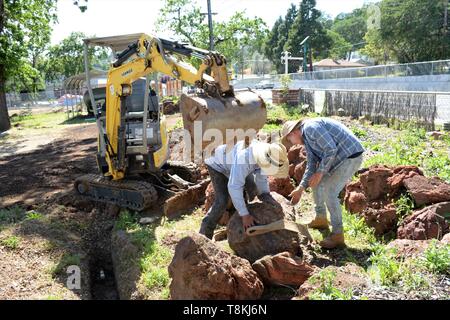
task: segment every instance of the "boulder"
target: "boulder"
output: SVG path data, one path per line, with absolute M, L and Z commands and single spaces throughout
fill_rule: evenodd
M 411 177 L 418 175 L 423 175 L 423 173 L 418 167 L 414 166 L 397 166 L 392 169 L 393 174 L 387 180 L 390 197 L 394 197 L 398 195 L 402 190 L 404 186 L 404 180 Z
M 248 236 L 244 230 L 241 217 L 236 214 L 231 217 L 227 227 L 228 233 L 227 238 L 230 246 L 236 253 L 239 256 L 253 262 L 262 257 L 268 255 L 272 255 L 287 251 L 295 255 L 301 256 L 300 242 L 304 239 L 299 233 L 287 230 L 279 230 L 263 234 L 252 236 Z M 247 205 L 250 214 L 254 217 L 258 224 L 268 224 L 276 221 L 282 219 L 289 221 L 295 221 L 295 215 L 294 208 L 287 199 L 275 192 L 268 194 L 264 194 L 260 196 L 261 200 L 257 198 Z
M 427 178 L 423 176 L 416 175 L 412 177 L 404 180 L 404 184 L 406 188 L 411 195 L 415 202 L 419 206 L 448 201 L 450 201 L 450 184 L 445 183 L 444 181 L 439 178 L 435 177 L 431 178 Z
M 306 166 L 307 164 L 306 160 L 305 160 L 295 166 L 294 171 L 293 178 L 297 181 L 295 182 L 300 183 L 306 170 Z
M 445 234 L 441 240 L 442 243 L 448 245 L 450 245 L 450 233 L 446 233 L 448 234 Z
M 287 285 L 300 286 L 311 276 L 315 269 L 315 268 L 302 260 L 302 258 L 296 256 L 289 252 L 285 252 L 272 256 L 268 255 L 258 260 L 252 264 L 253 269 L 256 271 L 266 284 L 277 285 Z
M 450 212 L 450 202 L 445 202 L 443 203 L 436 204 L 417 211 L 404 219 L 397 231 L 397 237 L 400 239 L 425 240 L 435 238 L 439 240 L 450 231 L 449 226 L 442 215 Z
M 290 193 L 294 190 L 294 187 L 291 182 L 289 177 L 285 178 L 275 178 L 271 176 L 270 175 L 268 179 L 269 183 L 270 191 L 276 192 L 279 194 L 283 195 L 284 197 L 288 197 Z
M 288 152 L 288 157 L 289 163 L 298 163 L 302 161 L 306 160 L 306 150 L 304 146 L 300 145 L 295 145 L 291 147 Z
M 362 212 L 362 216 L 363 216 L 367 225 L 375 229 L 375 234 L 380 235 L 384 234 L 395 229 L 397 225 L 398 217 L 397 219 L 396 209 L 394 204 L 388 204 L 379 208 L 368 207 Z
M 192 233 L 178 242 L 173 259 L 168 268 L 169 274 L 171 278 L 170 289 L 171 298 L 177 300 L 181 299 L 186 300 L 198 299 L 205 300 L 220 299 L 224 300 L 233 299 L 239 300 L 246 299 L 259 299 L 263 292 L 263 284 L 257 274 L 251 267 L 250 263 L 244 259 L 240 258 L 225 251 L 204 236 L 196 233 Z
M 392 174 L 392 170 L 385 166 L 379 165 L 371 167 L 365 172 L 360 175 L 360 180 L 362 189 L 369 202 L 370 201 L 381 199 L 386 199 L 388 191 L 387 186 L 387 180 Z
M 427 249 L 430 244 L 431 240 L 418 240 L 400 239 L 396 239 L 389 243 L 387 247 L 395 249 L 398 257 L 406 258 L 406 257 L 410 258 L 419 256 Z
M 348 184 L 345 188 L 344 202 L 347 210 L 351 213 L 362 213 L 366 209 L 368 205 L 367 203 L 367 199 L 362 189 L 360 181 L 356 181 Z

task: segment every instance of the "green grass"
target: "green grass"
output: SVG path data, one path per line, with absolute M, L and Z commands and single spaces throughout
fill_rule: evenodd
M 343 207 L 343 217 L 344 233 L 346 237 L 346 241 L 349 246 L 360 249 L 371 249 L 373 245 L 379 244 L 379 240 L 376 238 L 374 229 L 368 226 L 365 222 L 364 218 L 354 214 L 348 212 Z
M 450 245 L 446 245 L 440 244 L 435 238 L 425 251 L 422 257 L 421 261 L 423 266 L 430 272 L 435 273 L 450 274 Z
M 22 221 L 25 217 L 26 219 L 26 210 L 19 206 L 15 206 L 5 209 L 0 209 L 0 224 L 5 224 L 16 223 Z
M 5 247 L 9 249 L 17 249 L 21 241 L 21 240 L 19 237 L 15 236 L 10 236 L 0 241 L 0 244 Z
M 156 224 L 145 226 L 139 225 L 137 215 L 125 210 L 120 215 L 116 223 L 115 228 L 127 231 L 131 236 L 132 242 L 142 250 L 140 261 L 140 267 L 142 272 L 141 279 L 146 288 L 156 295 L 157 299 L 167 299 L 169 295 L 168 286 L 170 280 L 167 268 L 173 256 L 172 252 L 166 247 L 159 244 L 155 234 Z
M 323 269 L 317 274 L 312 276 L 308 281 L 314 284 L 319 284 L 319 287 L 317 288 L 309 295 L 309 299 L 314 300 L 351 300 L 353 295 L 352 289 L 350 288 L 344 291 L 338 288 L 334 284 L 334 280 L 336 276 L 335 272 L 331 270 Z
M 445 180 L 450 182 L 450 158 L 448 152 L 448 146 L 441 141 L 427 140 L 425 129 L 410 128 L 402 133 L 395 139 L 385 142 L 381 145 L 379 144 L 373 145 L 369 143 L 364 145 L 373 151 L 382 151 L 368 159 L 364 162 L 363 167 L 367 167 L 376 164 L 380 164 L 392 166 L 401 165 L 414 165 L 423 169 L 426 176 L 437 176 Z
M 414 201 L 409 193 L 405 193 L 400 196 L 395 202 L 396 209 L 396 213 L 398 218 L 397 225 L 401 225 L 403 221 L 406 216 L 410 215 L 415 207 Z
M 32 210 L 26 213 L 26 220 L 40 220 L 42 218 L 42 214 L 38 212 L 36 212 Z
M 354 133 L 356 137 L 361 138 L 366 138 L 368 136 L 368 132 L 365 130 L 361 128 L 355 126 L 350 128 L 353 133 Z
M 269 104 L 267 106 L 267 120 L 265 126 L 261 129 L 264 131 L 271 132 L 269 131 L 279 130 L 282 128 L 282 124 L 286 121 L 293 120 L 299 120 L 306 117 L 310 118 L 319 116 L 314 113 L 303 114 L 300 106 L 290 106 L 286 104 L 275 105 Z
M 28 114 L 19 115 L 11 117 L 11 126 L 18 126 L 22 128 L 38 129 L 47 128 L 52 128 L 63 123 L 67 118 L 67 114 L 63 112 L 49 112 L 51 113 L 32 114 L 26 113 Z
M 80 257 L 78 254 L 74 254 L 64 253 L 61 257 L 59 261 L 53 265 L 50 269 L 50 274 L 54 277 L 60 275 L 66 271 L 67 267 L 74 265 L 80 266 Z

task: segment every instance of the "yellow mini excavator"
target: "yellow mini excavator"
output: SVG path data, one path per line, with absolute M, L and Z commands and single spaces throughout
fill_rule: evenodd
M 198 92 L 193 95 L 183 95 L 180 100 L 185 130 L 193 133 L 193 121 L 199 121 L 204 128 L 216 128 L 223 132 L 228 129 L 253 129 L 258 130 L 264 125 L 266 118 L 265 104 L 257 94 L 248 89 L 235 92 L 229 82 L 225 58 L 221 54 L 193 47 L 189 45 L 144 34 L 133 34 L 120 36 L 85 39 L 85 66 L 86 82 L 98 129 L 98 143 L 97 162 L 100 175 L 91 174 L 82 176 L 76 179 L 75 188 L 79 193 L 93 200 L 109 203 L 139 211 L 158 203 L 164 206 L 164 213 L 169 216 L 176 213 L 186 205 L 195 205 L 199 196 L 204 196 L 205 181 L 200 181 L 199 171 L 194 163 L 169 162 L 169 142 L 165 118 L 158 103 L 158 95 L 150 87 L 150 76 L 160 73 L 182 80 L 196 87 Z M 92 89 L 89 69 L 88 51 L 91 46 L 110 47 L 115 55 L 115 60 L 108 71 L 105 91 L 97 98 Z M 182 57 L 198 57 L 202 62 L 198 69 L 183 61 Z

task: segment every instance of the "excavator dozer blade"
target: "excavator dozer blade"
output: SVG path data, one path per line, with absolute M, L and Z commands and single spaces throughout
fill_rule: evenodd
M 203 151 L 211 142 L 210 138 L 203 140 L 204 135 L 209 136 L 219 133 L 222 135 L 220 143 L 214 140 L 217 145 L 228 143 L 234 143 L 247 137 L 254 138 L 256 134 L 265 124 L 267 117 L 266 105 L 261 97 L 249 89 L 237 91 L 235 91 L 235 97 L 215 98 L 209 96 L 191 95 L 183 94 L 180 99 L 180 110 L 182 114 L 184 129 L 190 134 L 191 146 L 191 152 L 195 146 Z M 206 132 L 210 129 L 217 130 Z
M 210 180 L 206 179 L 201 181 L 197 184 L 188 188 L 188 189 L 176 192 L 174 195 L 168 195 L 164 203 L 163 209 L 164 213 L 169 219 L 177 217 L 182 213 L 198 205 L 205 197 L 205 192 Z

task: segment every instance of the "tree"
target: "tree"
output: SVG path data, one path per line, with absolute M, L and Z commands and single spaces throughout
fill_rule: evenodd
M 310 49 L 314 58 L 325 57 L 327 49 L 331 46 L 332 41 L 326 32 L 326 31 L 320 21 L 321 16 L 321 12 L 315 8 L 316 4 L 316 0 L 303 0 L 300 4 L 298 14 L 290 30 L 286 47 L 294 56 L 303 56 L 303 49 L 300 45 L 303 40 L 308 36 L 310 36 L 309 42 L 310 44 Z
M 385 48 L 389 48 L 389 52 L 392 58 L 401 63 L 446 59 L 450 58 L 450 38 L 448 34 L 448 24 L 444 19 L 446 4 L 448 7 L 448 2 L 444 0 L 383 0 L 380 4 L 381 16 L 380 29 L 368 33 L 367 37 L 370 42 L 365 49 L 366 52 L 374 54 L 383 52 Z
M 8 130 L 10 126 L 6 102 L 6 84 L 7 80 L 18 76 L 18 72 L 25 72 L 36 78 L 31 82 L 36 88 L 38 81 L 35 72 L 30 72 L 30 66 L 35 69 L 32 61 L 30 65 L 24 67 L 24 62 L 36 59 L 41 51 L 37 49 L 48 41 L 52 23 L 56 20 L 56 2 L 52 0 L 25 0 L 21 1 L 9 0 L 2 0 L 0 3 L 0 132 Z
M 261 51 L 268 32 L 267 27 L 263 20 L 257 17 L 251 18 L 247 17 L 245 12 L 236 12 L 229 20 L 221 22 L 213 22 L 215 45 L 215 50 L 221 52 L 228 60 L 230 65 L 234 62 L 242 65 L 242 61 L 252 56 L 254 52 Z M 160 17 L 157 22 L 156 26 L 157 30 L 171 30 L 180 40 L 189 42 L 194 46 L 202 48 L 209 48 L 209 31 L 205 16 L 201 12 L 201 8 L 197 2 L 188 0 L 166 0 L 160 12 Z M 195 65 L 199 64 L 198 60 L 191 59 L 191 63 Z
M 293 4 L 291 4 L 284 18 L 280 17 L 275 23 L 269 35 L 265 45 L 266 48 L 265 51 L 268 57 L 272 62 L 275 66 L 278 72 L 280 73 L 284 72 L 284 66 L 281 61 L 282 52 L 287 49 L 286 45 L 288 38 L 289 33 L 296 18 L 298 13 L 297 7 Z M 289 68 L 289 72 L 295 72 L 298 68 L 292 63 L 290 63 Z
M 365 7 L 355 9 L 350 13 L 342 13 L 337 16 L 334 20 L 331 30 L 336 33 L 343 37 L 346 42 L 353 45 L 364 41 L 364 37 L 367 31 L 367 6 L 363 6 Z
M 75 75 L 84 72 L 84 44 L 83 39 L 87 38 L 88 36 L 81 32 L 72 32 L 69 36 L 56 45 L 49 48 L 46 61 L 43 62 L 42 69 L 45 74 L 45 78 L 49 81 L 54 81 L 63 78 L 67 78 Z M 101 65 L 102 61 L 107 60 L 108 55 L 106 49 L 96 48 L 90 47 L 88 53 L 91 65 Z M 102 65 L 103 69 L 106 69 L 106 65 Z
M 331 45 L 330 49 L 326 52 L 327 56 L 333 59 L 345 59 L 347 55 L 348 52 L 352 50 L 352 45 L 348 42 L 338 33 L 331 30 L 327 30 L 327 35 L 331 40 Z

